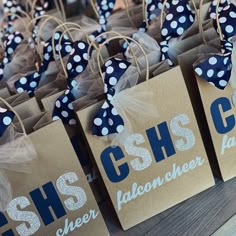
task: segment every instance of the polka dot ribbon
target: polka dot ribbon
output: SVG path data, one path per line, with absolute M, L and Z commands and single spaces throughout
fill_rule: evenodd
M 6 130 L 11 124 L 13 121 L 15 114 L 11 111 L 9 111 L 5 109 L 0 107 L 0 137 L 2 137 Z
M 209 10 L 210 16 L 213 20 L 214 19 L 216 18 L 216 9 L 218 0 L 213 0 L 211 3 Z M 221 0 L 219 6 L 218 11 L 221 12 L 223 8 L 229 5 L 229 1 L 227 0 Z
M 232 69 L 233 65 L 232 63 L 232 59 L 233 43 L 230 42 L 233 36 L 236 36 L 236 6 L 232 4 L 222 9 L 219 15 L 219 20 L 224 40 L 221 41 L 222 53 L 209 57 L 194 68 L 197 75 L 201 77 L 207 81 L 212 85 L 218 88 L 223 90 L 227 85 L 231 77 Z M 216 22 L 213 23 L 217 29 Z
M 41 5 L 37 5 L 33 11 L 33 18 L 36 18 L 44 15 L 47 9 L 49 4 L 48 5 L 48 1 L 45 1 L 44 4 Z M 40 19 L 37 19 L 35 22 L 33 29 L 32 30 L 32 34 L 30 39 L 29 37 L 29 43 L 34 47 L 37 43 L 38 27 L 38 25 L 40 21 Z
M 24 39 L 23 35 L 19 32 L 15 32 L 7 36 L 6 40 L 4 42 L 5 49 L 4 54 L 3 60 L 1 64 L 0 62 L 0 80 L 4 79 L 3 78 L 4 71 L 5 65 L 6 65 L 11 62 L 12 56 L 12 55 L 16 49 L 20 44 L 23 40 Z
M 182 0 L 172 0 L 170 6 L 168 13 L 165 18 L 162 28 L 161 32 L 162 40 L 163 40 L 160 44 L 161 51 L 162 55 L 161 59 L 163 60 L 161 61 L 167 60 L 170 66 L 174 66 L 174 64 L 170 58 L 168 53 L 169 49 L 169 42 L 171 39 L 180 37 L 187 29 L 191 27 L 194 22 L 195 16 L 195 15 L 191 9 L 189 4 L 188 1 Z
M 3 10 L 4 14 L 12 13 L 15 14 L 20 15 L 20 11 L 22 10 L 22 6 L 17 2 L 14 0 L 3 0 Z M 8 16 L 7 19 L 7 24 L 5 25 L 4 26 L 5 33 L 11 33 L 13 29 L 13 24 L 17 17 L 13 15 L 14 16 Z
M 146 32 L 148 29 L 148 24 L 160 14 L 160 7 L 159 9 L 161 1 L 155 0 L 146 0 L 146 10 L 147 8 L 146 14 L 148 22 L 146 22 L 146 18 L 139 27 L 139 31 L 144 32 Z M 161 5 L 162 7 L 162 4 Z
M 39 70 L 19 79 L 19 80 L 14 83 L 15 87 L 18 93 L 23 93 L 25 90 L 30 96 L 34 96 L 34 91 L 37 90 L 38 86 L 40 82 L 42 73 L 46 72 L 50 63 L 50 62 L 54 61 L 53 51 L 52 46 L 52 38 L 51 38 L 45 43 L 43 51 L 43 60 L 39 68 Z M 72 43 L 66 35 L 65 34 L 63 38 L 59 47 L 59 40 L 62 34 L 61 32 L 56 32 L 54 36 L 55 48 L 56 56 L 58 60 L 59 56 L 59 52 L 60 52 L 62 57 L 64 57 L 70 53 L 72 49 Z
M 108 18 L 111 14 L 114 8 L 116 0 L 97 0 L 96 6 L 98 11 L 99 17 L 99 23 L 101 26 L 102 27 L 90 35 L 90 37 L 93 41 L 98 35 L 107 31 L 107 20 Z M 102 43 L 106 40 L 106 36 L 103 36 L 96 39 L 97 43 Z
M 61 96 L 56 100 L 52 116 L 54 121 L 55 120 L 61 119 L 64 124 L 71 125 L 76 125 L 77 123 L 76 115 L 73 109 L 73 105 L 72 104 L 75 100 L 75 98 L 72 92 L 73 89 L 76 88 L 78 89 L 78 85 L 76 81 L 74 78 L 81 74 L 86 68 L 88 64 L 88 57 L 87 53 L 89 46 L 88 44 L 82 41 L 76 41 L 74 44 L 73 48 L 68 59 L 67 67 L 68 79 L 67 77 L 68 83 L 68 87 L 64 94 Z
M 121 133 L 124 129 L 124 122 L 122 118 L 118 113 L 116 109 L 112 104 L 113 97 L 115 96 L 115 87 L 119 81 L 122 76 L 131 64 L 125 60 L 121 60 L 117 58 L 112 58 L 106 62 L 102 69 L 105 74 L 104 85 L 104 90 L 106 97 L 106 99 L 100 110 L 98 112 L 95 117 L 93 126 L 92 131 L 93 135 L 101 136 L 105 136 L 111 134 L 117 133 Z

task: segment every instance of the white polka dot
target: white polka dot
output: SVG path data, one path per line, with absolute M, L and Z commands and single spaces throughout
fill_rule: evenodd
M 173 0 L 172 3 L 174 5 L 176 5 L 180 2 L 177 0 Z
M 58 40 L 60 38 L 60 34 L 59 33 L 55 33 L 54 38 L 54 39 Z
M 124 128 L 124 126 L 123 125 L 119 125 L 116 129 L 118 133 L 119 133 L 123 132 Z
M 56 101 L 56 107 L 59 108 L 61 107 L 61 105 L 60 101 Z
M 117 84 L 117 79 L 115 77 L 111 77 L 109 80 L 110 85 L 114 85 L 113 86 Z
M 125 63 L 119 63 L 119 67 L 122 69 L 126 69 L 127 67 Z
M 84 60 L 88 60 L 88 55 L 89 54 L 85 53 L 83 55 Z
M 109 104 L 106 102 L 104 102 L 103 106 L 102 104 L 102 109 L 105 109 L 109 107 Z
M 13 53 L 13 49 L 12 48 L 8 48 L 7 51 L 8 54 L 12 54 Z
M 80 62 L 81 61 L 81 57 L 79 55 L 75 55 L 73 59 L 75 62 Z
M 118 115 L 118 113 L 116 109 L 114 108 L 112 108 L 112 114 L 114 115 Z
M 3 69 L 1 67 L 0 69 L 0 75 L 3 75 L 4 73 Z
M 228 62 L 229 58 L 226 57 L 223 62 L 225 66 Z
M 227 81 L 223 80 L 220 80 L 219 83 L 220 86 L 225 87 L 227 85 Z
M 171 20 L 173 19 L 173 14 L 171 13 L 166 16 L 166 20 L 170 21 Z
M 207 75 L 208 77 L 212 77 L 214 73 L 214 70 L 211 69 L 207 71 Z
M 178 10 L 176 11 L 180 13 L 184 11 L 184 7 L 182 6 L 178 6 L 176 10 Z
M 60 119 L 58 116 L 54 116 L 53 119 L 53 121 L 56 121 Z
M 219 20 L 220 23 L 224 23 L 228 20 L 227 19 L 226 17 L 223 17 L 219 18 Z
M 199 76 L 201 76 L 203 72 L 201 68 L 196 68 L 195 71 Z
M 165 36 L 168 34 L 168 30 L 165 28 L 163 28 L 161 32 L 162 35 Z
M 177 29 L 177 31 L 178 35 L 182 35 L 184 31 L 185 30 L 181 27 Z
M 108 123 L 111 127 L 114 123 L 113 120 L 109 118 L 108 121 Z
M 102 120 L 100 118 L 96 118 L 94 121 L 94 124 L 98 126 L 101 126 L 102 124 Z
M 30 83 L 30 87 L 33 88 L 35 88 L 37 85 L 37 83 L 33 81 L 33 82 Z
M 114 68 L 110 66 L 106 69 L 106 73 L 109 74 L 113 73 L 114 72 Z
M 21 42 L 21 38 L 19 37 L 15 37 L 14 41 L 17 43 L 20 43 Z
M 229 14 L 231 18 L 236 18 L 236 12 L 231 11 Z
M 189 16 L 190 22 L 194 22 L 194 19 L 192 15 Z
M 217 73 L 217 77 L 219 78 L 223 77 L 224 73 L 224 71 L 221 71 Z
M 73 88 L 77 86 L 77 83 L 74 79 L 71 83 L 71 85 Z
M 186 17 L 185 16 L 181 16 L 179 19 L 180 24 L 181 23 L 185 23 L 186 21 Z
M 71 46 L 67 45 L 65 48 L 66 52 L 69 53 L 71 52 L 72 48 Z
M 68 97 L 66 95 L 62 100 L 63 103 L 67 103 L 68 101 Z
M 64 118 L 67 118 L 69 115 L 67 111 L 62 111 L 62 113 L 61 113 Z
M 168 51 L 168 47 L 162 47 L 162 49 L 161 49 L 163 53 L 166 53 Z
M 103 128 L 101 132 L 103 134 L 101 135 L 105 135 L 104 136 L 108 134 L 108 129 L 107 128 Z
M 77 73 L 81 73 L 83 71 L 83 67 L 80 65 L 76 67 L 76 69 Z
M 232 33 L 233 31 L 233 27 L 231 25 L 227 25 L 225 29 L 227 33 Z
M 23 85 L 27 83 L 27 78 L 23 77 L 20 79 L 20 83 Z
M 214 65 L 217 63 L 217 59 L 215 57 L 211 57 L 209 60 L 209 64 Z
M 111 59 L 110 61 L 109 59 L 105 64 L 106 67 L 109 67 L 112 63 Z
M 73 110 L 73 106 L 71 102 L 69 105 L 68 103 L 68 108 L 71 110 Z
M 177 26 L 178 25 L 176 21 L 172 21 L 170 25 L 171 27 L 171 28 L 175 29 Z
M 76 123 L 77 123 L 75 119 L 71 119 L 69 122 L 69 125 L 76 125 Z
M 78 44 L 78 48 L 81 49 L 85 49 L 85 44 L 81 42 Z
M 47 49 L 48 52 L 51 52 L 52 50 L 52 46 L 48 46 Z
M 4 117 L 3 120 L 3 124 L 7 126 L 11 124 L 12 120 L 11 118 L 7 116 L 8 117 Z
M 19 93 L 23 93 L 24 91 L 24 89 L 22 88 L 17 88 L 17 92 Z
M 215 84 L 212 82 L 210 82 L 208 83 L 215 87 Z
M 70 63 L 67 64 L 67 69 L 70 70 L 72 69 L 72 64 Z

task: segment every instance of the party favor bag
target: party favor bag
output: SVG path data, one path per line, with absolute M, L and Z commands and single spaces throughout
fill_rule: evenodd
M 109 235 L 102 217 L 85 177 L 62 124 L 62 123 L 59 121 L 48 125 L 34 132 L 29 135 L 30 139 L 34 145 L 37 154 L 37 158 L 33 161 L 30 169 L 30 173 L 24 173 L 12 172 L 6 169 L 5 174 L 12 186 L 13 192 L 13 199 L 8 205 L 6 211 L 0 213 L 0 233 L 4 235 L 9 234 L 15 234 L 24 236 L 29 235 L 99 235 Z
M 208 161 L 185 84 L 179 66 L 159 76 L 135 86 L 131 81 L 125 81 L 123 76 L 130 66 L 128 61 L 117 58 L 112 58 L 103 65 L 101 73 L 105 81 L 104 90 L 106 100 L 95 104 L 77 112 L 78 117 L 97 165 L 123 229 L 126 230 L 147 219 L 192 196 L 212 186 L 214 182 Z M 126 88 L 129 83 L 135 87 Z M 146 77 L 148 80 L 148 69 Z
M 232 4 L 220 11 L 219 18 L 219 23 L 220 29 L 217 25 L 217 19 L 214 23 L 216 28 L 220 31 L 222 51 L 208 46 L 202 46 L 184 54 L 179 57 L 179 61 L 186 80 L 200 126 L 205 145 L 209 154 L 208 155 L 211 161 L 215 175 L 226 181 L 236 176 L 235 157 L 235 137 L 234 133 L 235 123 L 235 82 L 235 64 L 236 60 L 235 45 L 236 27 L 235 29 L 236 22 L 235 18 L 236 12 L 236 6 Z M 225 21 L 221 20 L 225 18 Z

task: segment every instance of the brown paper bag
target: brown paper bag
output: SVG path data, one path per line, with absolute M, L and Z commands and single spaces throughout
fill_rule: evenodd
M 214 185 L 214 181 L 193 111 L 187 90 L 179 66 L 159 76 L 138 85 L 132 88 L 122 91 L 122 97 L 127 96 L 131 99 L 134 96 L 144 92 L 151 95 L 142 99 L 147 105 L 152 104 L 158 111 L 158 116 L 150 116 L 145 110 L 145 105 L 143 105 L 143 110 L 137 111 L 137 114 L 132 116 L 132 111 L 129 112 L 129 121 L 132 125 L 132 133 L 126 139 L 122 140 L 124 144 L 115 146 L 111 146 L 111 142 L 106 139 L 92 135 L 92 127 L 95 115 L 101 107 L 103 102 L 98 103 L 80 111 L 77 114 L 95 160 L 111 199 L 123 229 L 128 229 L 194 195 Z
M 218 89 L 209 84 L 207 81 L 195 75 L 192 65 L 196 62 L 200 55 L 203 56 L 212 53 L 218 53 L 218 50 L 207 46 L 201 46 L 190 51 L 178 57 L 189 91 L 192 101 L 202 134 L 208 155 L 209 158 L 213 167 L 214 174 L 218 177 L 226 181 L 236 176 L 236 168 L 234 155 L 235 153 L 235 145 L 234 125 L 235 116 L 234 114 L 236 110 L 234 103 L 234 89 L 229 85 L 223 90 Z
M 30 137 L 35 147 L 38 156 L 36 160 L 32 162 L 31 173 L 21 173 L 6 171 L 5 173 L 12 185 L 13 193 L 13 200 L 10 202 L 6 211 L 0 214 L 0 233 L 5 234 L 20 235 L 24 236 L 29 235 L 90 235 L 97 235 L 104 236 L 109 234 L 95 200 L 87 182 L 84 174 L 71 145 L 62 123 L 59 121 L 43 127 L 39 130 L 32 133 Z

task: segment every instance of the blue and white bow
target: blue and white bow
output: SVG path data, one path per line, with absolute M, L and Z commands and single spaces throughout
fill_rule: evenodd
M 174 64 L 169 56 L 168 51 L 169 53 L 169 43 L 171 39 L 177 38 L 181 36 L 188 29 L 193 25 L 195 18 L 195 13 L 192 11 L 190 6 L 187 0 L 172 0 L 170 4 L 170 7 L 164 21 L 161 32 L 162 40 L 160 44 L 162 56 L 161 59 L 162 61 L 167 60 L 170 66 L 174 66 Z
M 44 15 L 48 7 L 48 1 L 45 1 L 44 4 L 35 6 L 35 8 L 33 10 L 33 14 L 32 14 L 34 19 L 36 18 Z M 33 43 L 34 47 L 37 43 L 38 30 L 40 19 L 37 19 L 35 22 L 35 23 L 32 30 L 32 35 L 30 39 L 29 38 L 29 43 Z
M 4 69 L 7 64 L 11 62 L 13 53 L 23 40 L 24 39 L 23 35 L 19 32 L 15 32 L 7 36 L 5 41 L 4 42 L 5 49 L 4 54 L 3 60 L 0 64 L 0 80 L 4 79 L 3 78 L 4 73 Z
M 8 14 L 9 13 L 14 14 L 21 15 L 22 7 L 17 1 L 13 0 L 3 0 L 3 10 L 4 14 Z M 5 34 L 6 33 L 12 33 L 13 29 L 13 24 L 17 17 L 13 15 L 9 16 L 8 15 L 6 25 L 4 25 Z
M 0 137 L 2 137 L 6 130 L 12 123 L 15 115 L 14 112 L 8 110 L 0 107 Z
M 223 39 L 221 42 L 222 52 L 218 54 L 209 57 L 194 68 L 197 75 L 201 77 L 207 81 L 214 86 L 220 89 L 224 89 L 227 85 L 230 80 L 232 72 L 232 66 L 233 68 L 232 60 L 233 44 L 231 40 L 236 34 L 236 5 L 231 4 L 223 9 L 219 14 L 219 19 L 221 30 L 223 35 Z M 217 29 L 217 24 L 215 18 L 214 23 L 215 28 Z
M 56 32 L 53 38 L 54 39 L 51 38 L 45 43 L 43 51 L 43 60 L 39 68 L 39 70 L 32 73 L 19 79 L 19 80 L 15 82 L 15 87 L 18 93 L 21 93 L 25 91 L 31 96 L 33 95 L 35 90 L 37 90 L 39 84 L 41 79 L 41 75 L 45 72 L 46 72 L 50 63 L 50 62 L 54 61 L 54 58 L 52 44 L 52 39 L 54 42 L 56 55 L 55 55 L 58 60 L 60 53 L 62 57 L 64 57 L 70 53 L 72 49 L 72 43 L 66 35 L 64 35 L 60 45 L 59 46 L 59 41 L 62 34 L 61 32 Z
M 73 108 L 72 102 L 74 102 L 75 98 L 72 91 L 75 87 L 75 89 L 79 89 L 78 83 L 73 79 L 82 73 L 87 67 L 88 63 L 88 57 L 87 53 L 89 46 L 88 44 L 82 41 L 76 41 L 74 44 L 73 48 L 68 59 L 67 68 L 68 79 L 67 77 L 68 86 L 67 89 L 63 95 L 61 96 L 56 100 L 53 112 L 53 120 L 56 120 L 61 119 L 64 124 L 71 125 L 76 125 L 77 123 L 76 115 Z
M 124 122 L 122 118 L 118 113 L 116 109 L 112 104 L 112 101 L 116 93 L 115 88 L 122 76 L 126 71 L 131 64 L 127 61 L 116 58 L 112 58 L 106 62 L 102 69 L 102 72 L 105 73 L 104 80 L 104 91 L 106 99 L 100 110 L 98 112 L 95 117 L 93 126 L 92 131 L 93 135 L 102 136 L 111 135 L 109 134 L 119 133 L 123 132 L 124 128 Z
M 211 18 L 214 19 L 216 18 L 216 9 L 218 0 L 213 0 L 211 3 L 210 7 L 209 8 L 209 13 Z M 219 5 L 218 12 L 220 13 L 222 10 L 224 8 L 230 4 L 229 0 L 221 0 Z
M 116 1 L 117 0 L 97 0 L 96 5 L 98 11 L 99 17 L 99 23 L 101 27 L 96 31 L 91 34 L 90 37 L 92 40 L 96 38 L 96 37 L 102 33 L 106 32 L 107 30 L 107 20 L 108 18 L 111 14 L 114 8 Z M 97 43 L 102 43 L 106 40 L 106 36 L 101 36 L 103 37 L 99 37 L 96 39 Z

